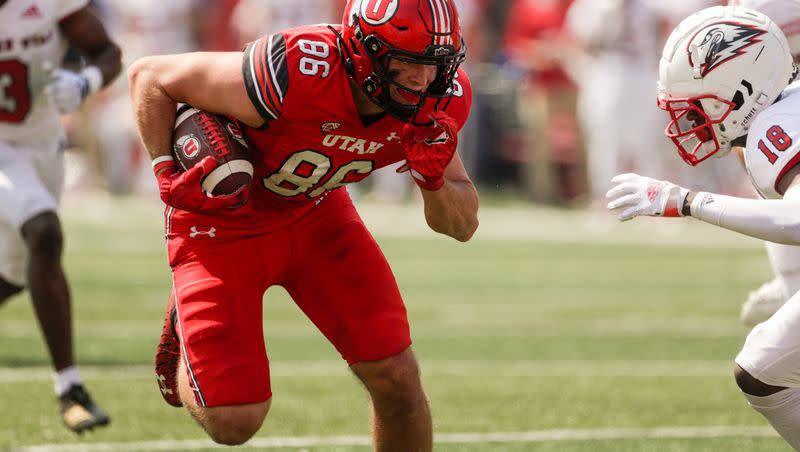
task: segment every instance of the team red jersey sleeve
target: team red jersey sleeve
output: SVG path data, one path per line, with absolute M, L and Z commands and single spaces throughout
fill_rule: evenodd
M 452 107 L 447 109 L 448 114 L 455 119 L 458 124 L 460 130 L 465 124 L 470 113 L 472 101 L 472 89 L 470 80 L 466 72 L 461 68 L 459 68 L 454 82 L 452 93 L 454 100 Z
M 289 78 L 286 54 L 287 49 L 285 37 L 281 32 L 265 36 L 251 43 L 244 49 L 243 68 L 244 81 L 249 98 L 263 118 L 268 122 L 278 119 L 283 111 L 283 101 L 289 86 Z

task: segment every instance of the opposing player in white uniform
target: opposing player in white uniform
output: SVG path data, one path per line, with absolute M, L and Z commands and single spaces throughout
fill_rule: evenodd
M 78 109 L 85 98 L 116 77 L 120 69 L 120 49 L 110 40 L 101 22 L 87 6 L 87 0 L 0 0 L 0 302 L 28 287 L 56 374 L 54 379 L 64 425 L 77 432 L 110 422 L 108 415 L 93 402 L 85 390 L 74 363 L 72 343 L 70 295 L 61 264 L 62 232 L 56 211 L 63 178 L 62 130 L 59 114 Z M 82 52 L 88 64 L 78 73 L 59 69 L 68 42 Z
M 780 244 L 765 241 L 768 257 L 776 278 L 767 282 L 749 294 L 741 310 L 741 319 L 743 323 L 752 326 L 767 319 L 783 305 L 790 296 L 800 290 L 800 247 Z M 763 13 L 770 17 L 780 27 L 786 38 L 795 62 L 800 61 L 800 0 L 730 0 L 729 5 L 741 6 L 753 9 Z M 744 149 L 735 147 L 734 151 L 738 154 L 742 153 Z
M 686 19 L 675 29 L 666 43 L 660 65 L 659 104 L 672 118 L 667 133 L 686 162 L 694 166 L 708 158 L 725 155 L 734 146 L 745 146 L 744 161 L 754 186 L 764 199 L 749 199 L 692 191 L 674 184 L 633 174 L 618 175 L 612 181 L 615 185 L 608 193 L 609 209 L 618 210 L 620 220 L 625 221 L 640 215 L 657 216 L 688 216 L 762 240 L 800 246 L 800 83 L 789 84 L 797 74 L 786 39 L 778 26 L 765 15 L 746 8 L 718 6 L 700 11 Z M 737 383 L 752 407 L 763 415 L 789 444 L 800 451 L 800 294 L 795 294 L 771 318 L 753 328 L 736 360 L 735 375 Z

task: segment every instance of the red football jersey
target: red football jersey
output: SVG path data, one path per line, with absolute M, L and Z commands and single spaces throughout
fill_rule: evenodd
M 347 73 L 337 47 L 335 33 L 325 25 L 311 25 L 292 29 L 263 37 L 244 48 L 243 74 L 249 98 L 268 123 L 262 128 L 241 127 L 253 147 L 254 180 L 251 187 L 249 207 L 211 216 L 169 209 L 167 216 L 168 235 L 178 237 L 191 227 L 206 230 L 213 226 L 216 235 L 221 236 L 226 231 L 267 232 L 291 223 L 311 209 L 315 201 L 329 191 L 365 178 L 374 170 L 405 159 L 399 138 L 405 123 L 388 115 L 365 126 L 356 110 Z M 465 72 L 459 70 L 451 97 L 438 102 L 456 121 L 460 130 L 466 120 L 471 106 L 471 85 Z M 426 118 L 439 99 L 428 99 L 417 117 Z M 410 177 L 404 174 L 396 177 Z
M 291 29 L 259 39 L 245 49 L 243 72 L 248 94 L 258 110 L 268 122 L 267 128 L 245 128 L 245 132 L 255 148 L 255 170 L 251 198 L 257 208 L 269 209 L 306 204 L 328 191 L 365 178 L 374 170 L 405 159 L 398 139 L 405 123 L 388 115 L 366 127 L 356 111 L 349 80 L 336 44 L 336 34 L 325 25 L 314 25 Z M 451 99 L 445 111 L 456 120 L 460 129 L 466 120 L 471 106 L 471 86 L 465 72 L 459 71 Z M 427 99 L 418 117 L 425 118 L 438 99 Z M 443 99 L 439 105 L 444 105 L 448 99 Z

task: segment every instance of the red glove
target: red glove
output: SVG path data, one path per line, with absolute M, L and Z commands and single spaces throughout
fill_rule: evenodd
M 401 172 L 409 170 L 417 185 L 423 189 L 433 191 L 440 189 L 444 183 L 443 173 L 455 154 L 457 143 L 457 124 L 455 120 L 443 112 L 437 111 L 430 114 L 433 124 L 426 126 L 415 126 L 410 123 L 406 124 L 401 135 L 405 149 L 406 164 L 396 171 Z
M 249 187 L 244 187 L 233 194 L 222 196 L 212 196 L 205 193 L 201 185 L 203 177 L 219 165 L 213 156 L 207 156 L 201 162 L 182 173 L 178 172 L 175 162 L 171 158 L 157 159 L 154 163 L 154 169 L 158 181 L 160 196 L 164 203 L 180 210 L 198 213 L 234 208 L 243 205 L 248 198 Z

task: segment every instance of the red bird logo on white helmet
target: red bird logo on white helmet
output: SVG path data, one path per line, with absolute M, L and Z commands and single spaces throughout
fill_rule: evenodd
M 766 33 L 766 30 L 750 25 L 725 21 L 711 24 L 698 31 L 696 35 L 690 40 L 687 50 L 690 63 L 693 67 L 700 70 L 700 77 L 704 77 L 722 64 L 745 53 L 745 49 L 761 41 L 758 37 Z

